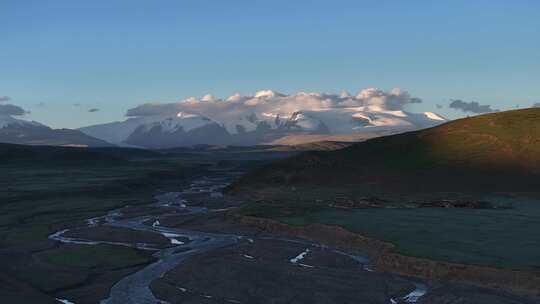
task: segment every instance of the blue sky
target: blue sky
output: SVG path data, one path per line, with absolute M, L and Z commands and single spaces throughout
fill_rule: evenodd
M 451 99 L 473 100 L 500 109 L 524 107 L 540 101 L 540 1 L 534 1 L 377 1 L 313 1 L 203 0 L 191 1 L 169 0 L 100 0 L 84 1 L 62 0 L 1 0 L 0 5 L 0 96 L 10 96 L 12 102 L 32 112 L 26 117 L 57 127 L 74 127 L 122 119 L 127 109 L 148 101 L 169 102 L 210 93 L 223 98 L 236 92 L 246 93 L 268 88 L 288 93 L 299 91 L 338 92 L 345 89 L 354 93 L 363 88 L 372 86 L 384 89 L 400 87 L 425 100 L 413 110 L 432 110 L 453 118 L 463 114 L 447 108 L 437 109 L 436 104 L 448 105 Z M 90 113 L 92 107 L 100 111 Z

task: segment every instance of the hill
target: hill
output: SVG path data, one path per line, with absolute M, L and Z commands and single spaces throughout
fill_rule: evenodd
M 89 136 L 78 130 L 66 129 L 53 129 L 40 123 L 33 121 L 29 121 L 15 118 L 9 115 L 0 114 L 0 142 L 4 143 L 34 145 L 74 146 L 89 147 L 109 147 L 113 145 L 105 141 Z
M 430 129 L 371 139 L 340 150 L 303 153 L 287 159 L 274 162 L 250 173 L 229 187 L 229 194 L 240 196 L 247 202 L 238 210 L 239 216 L 258 227 L 295 235 L 308 235 L 320 242 L 341 242 L 346 246 L 353 246 L 353 239 L 369 240 L 354 248 L 362 252 L 374 250 L 370 257 L 379 263 L 375 268 L 397 270 L 401 274 L 489 286 L 508 288 L 522 292 L 538 275 L 538 233 L 540 225 L 539 191 L 540 187 L 540 109 L 526 109 L 490 114 L 457 120 Z M 371 241 L 384 241 L 394 248 L 389 251 L 373 248 Z M 527 279 L 514 284 L 516 270 L 520 270 Z M 537 283 L 530 285 L 537 295 Z
M 310 152 L 266 166 L 250 174 L 231 187 L 231 191 L 238 193 L 278 186 L 321 186 L 336 190 L 345 187 L 353 187 L 357 190 L 372 192 L 398 191 L 407 192 L 448 191 L 483 192 L 488 191 L 537 191 L 540 186 L 540 109 L 525 109 L 489 114 L 457 120 L 430 129 L 377 138 L 356 144 L 344 149 L 326 152 Z
M 344 148 L 352 143 L 347 142 L 321 141 L 319 142 L 313 142 L 294 145 L 265 145 L 243 146 L 215 145 L 206 145 L 204 144 L 185 147 L 177 147 L 173 148 L 156 150 L 166 154 L 185 153 L 253 153 L 276 152 L 292 152 L 315 151 L 330 151 Z
M 12 163 L 16 161 L 25 162 L 32 162 L 39 164 L 44 162 L 65 163 L 97 161 L 104 162 L 117 162 L 129 159 L 144 158 L 152 158 L 161 157 L 160 153 L 148 150 L 129 148 L 106 147 L 100 148 L 69 147 L 51 146 L 42 146 L 24 145 L 0 143 L 0 159 L 7 162 L 8 161 Z
M 315 143 L 322 142 L 336 142 L 351 143 L 364 141 L 373 138 L 411 131 L 416 130 L 413 128 L 407 129 L 386 130 L 370 132 L 366 131 L 364 132 L 351 134 L 331 135 L 304 134 L 294 135 L 288 135 L 272 142 L 269 144 L 276 145 L 287 145 L 291 146 Z

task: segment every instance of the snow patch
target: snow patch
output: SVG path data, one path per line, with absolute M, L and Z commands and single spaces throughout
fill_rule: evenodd
M 439 115 L 432 112 L 424 112 L 424 113 L 427 117 L 428 118 L 434 120 L 443 121 L 447 120 Z
M 175 115 L 179 118 L 190 118 L 197 117 L 197 115 L 184 112 L 180 112 Z
M 300 261 L 303 260 L 310 251 L 309 247 L 308 249 L 306 249 L 295 257 L 291 259 L 290 260 L 291 263 L 296 264 Z
M 183 242 L 176 239 L 172 238 L 170 240 L 171 244 L 178 245 L 182 245 L 186 243 Z
M 181 237 L 182 235 L 174 233 L 163 232 L 162 235 L 166 237 L 167 238 L 174 238 Z
M 306 264 L 300 263 L 297 264 L 300 266 L 306 268 L 314 268 L 314 266 Z
M 165 237 L 168 238 L 171 243 L 171 244 L 176 245 L 181 245 L 185 244 L 184 242 L 177 239 L 178 237 L 182 237 L 184 235 L 182 235 L 175 233 L 162 232 L 161 234 Z
M 157 126 L 159 126 L 163 132 L 171 133 L 177 131 L 181 129 L 186 132 L 199 128 L 212 123 L 212 121 L 205 117 L 199 115 L 183 112 L 176 113 L 176 117 L 167 117 L 163 118 L 157 122 L 151 123 L 144 125 L 144 130 L 148 131 Z
M 416 287 L 417 288 L 402 298 L 406 303 L 417 303 L 419 299 L 427 293 L 427 288 L 428 287 L 423 284 L 419 283 L 415 283 Z

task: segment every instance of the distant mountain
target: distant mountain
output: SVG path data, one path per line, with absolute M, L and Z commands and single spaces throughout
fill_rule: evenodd
M 124 143 L 150 148 L 162 148 L 186 146 L 190 146 L 202 144 L 225 144 L 229 143 L 229 135 L 223 127 L 207 118 L 199 115 L 183 113 L 179 112 L 176 117 L 169 117 L 161 120 L 140 125 L 125 139 Z
M 91 137 L 77 130 L 65 129 L 53 129 L 37 122 L 13 118 L 12 116 L 4 114 L 0 116 L 0 143 L 7 143 L 33 145 L 45 145 L 68 146 L 97 147 L 113 146 L 105 141 Z
M 396 89 L 389 93 L 374 89 L 365 89 L 356 96 L 345 94 L 337 95 L 317 93 L 298 93 L 291 96 L 268 90 L 258 92 L 253 96 L 234 95 L 224 100 L 218 99 L 208 95 L 200 99 L 192 98 L 173 104 L 146 104 L 130 110 L 126 113 L 130 118 L 124 121 L 85 127 L 79 130 L 89 135 L 113 143 L 139 146 L 151 148 L 166 148 L 201 144 L 220 145 L 293 144 L 315 142 L 323 140 L 340 141 L 343 137 L 364 139 L 383 134 L 390 134 L 430 127 L 445 122 L 445 118 L 431 112 L 413 113 L 403 110 L 404 104 L 419 102 L 417 98 L 410 97 L 407 93 Z
M 230 188 L 240 194 L 268 187 L 294 186 L 327 187 L 335 189 L 350 188 L 368 193 L 393 190 L 405 192 L 457 191 L 473 192 L 530 191 L 537 192 L 540 187 L 540 109 L 536 108 L 489 114 L 457 120 L 429 129 L 372 139 L 343 149 L 329 152 L 310 152 L 269 165 L 248 175 Z

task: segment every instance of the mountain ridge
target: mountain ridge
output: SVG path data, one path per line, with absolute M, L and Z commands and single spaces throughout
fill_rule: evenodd
M 443 117 L 432 112 L 414 113 L 405 110 L 403 106 L 413 103 L 419 103 L 420 99 L 412 97 L 406 92 L 397 89 L 387 92 L 370 88 L 361 91 L 358 95 L 342 94 L 309 93 L 301 92 L 292 95 L 288 95 L 269 90 L 260 91 L 251 96 L 244 96 L 236 94 L 225 99 L 217 99 L 209 94 L 201 98 L 189 98 L 176 103 L 164 104 L 154 103 L 144 104 L 127 111 L 128 118 L 124 121 L 91 126 L 80 128 L 81 131 L 91 136 L 120 145 L 127 144 L 153 148 L 163 148 L 201 144 L 256 145 L 276 142 L 288 136 L 304 136 L 304 142 L 309 141 L 309 135 L 339 136 L 381 132 L 394 133 L 430 127 L 448 121 Z M 196 139 L 192 133 L 197 133 Z
M 92 137 L 77 130 L 69 129 L 53 129 L 40 123 L 33 121 L 28 121 L 14 118 L 10 115 L 0 115 L 0 142 L 5 143 L 17 144 L 38 145 L 74 146 L 89 147 L 108 147 L 113 145 L 103 140 Z
M 540 116 L 540 109 L 526 109 L 488 114 L 452 121 L 442 125 L 427 129 L 372 139 L 352 145 L 344 149 L 330 152 L 308 152 L 283 161 L 279 161 L 250 174 L 230 188 L 239 192 L 257 187 L 316 185 L 343 187 L 349 186 L 360 187 L 368 192 L 393 190 L 408 191 L 490 191 L 532 191 L 540 188 Z

